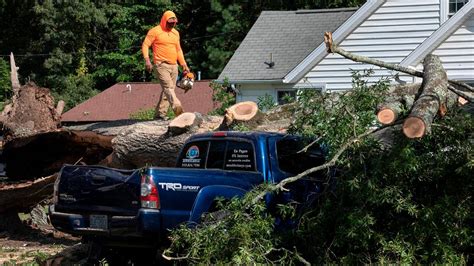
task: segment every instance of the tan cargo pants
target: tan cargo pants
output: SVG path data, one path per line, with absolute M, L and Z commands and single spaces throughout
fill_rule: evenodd
M 173 109 L 175 116 L 179 116 L 183 111 L 183 109 L 180 101 L 177 97 L 175 93 L 176 82 L 178 74 L 178 66 L 169 64 L 162 62 L 154 65 L 153 71 L 155 75 L 156 79 L 158 79 L 161 85 L 162 89 L 160 96 L 159 102 L 155 108 L 155 118 L 164 118 L 166 117 L 169 106 Z

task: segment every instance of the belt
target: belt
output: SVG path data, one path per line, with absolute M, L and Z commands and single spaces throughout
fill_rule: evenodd
M 158 65 L 165 64 L 171 65 L 175 65 L 177 64 L 172 64 L 166 61 L 160 61 L 162 62 L 158 62 L 154 65 L 160 66 Z

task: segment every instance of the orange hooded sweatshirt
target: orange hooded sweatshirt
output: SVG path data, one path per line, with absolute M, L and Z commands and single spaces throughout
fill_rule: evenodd
M 155 64 L 163 62 L 166 62 L 170 64 L 176 64 L 178 61 L 181 66 L 186 64 L 182 50 L 180 44 L 180 37 L 179 33 L 176 29 L 168 30 L 166 27 L 166 23 L 169 19 L 173 17 L 177 18 L 174 12 L 170 11 L 165 11 L 162 17 L 159 25 L 149 30 L 142 45 L 142 53 L 145 59 L 149 58 L 149 47 L 152 46 L 153 54 L 154 56 L 153 61 Z

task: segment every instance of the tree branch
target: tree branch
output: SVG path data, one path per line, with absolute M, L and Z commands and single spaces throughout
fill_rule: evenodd
M 366 136 L 371 134 L 376 131 L 383 128 L 379 128 L 377 129 L 371 129 L 351 139 L 342 146 L 336 153 L 330 161 L 326 163 L 319 166 L 308 169 L 301 173 L 295 176 L 287 178 L 283 180 L 279 183 L 273 186 L 271 186 L 267 189 L 258 194 L 252 201 L 252 205 L 256 204 L 259 201 L 263 199 L 268 192 L 272 192 L 284 189 L 284 186 L 288 184 L 296 181 L 312 173 L 334 166 L 339 159 L 339 158 L 343 153 L 345 151 L 353 144 L 359 141 Z
M 380 60 L 375 59 L 357 55 L 355 55 L 341 48 L 335 44 L 332 40 L 332 32 L 325 32 L 324 38 L 326 45 L 328 53 L 336 53 L 350 60 L 357 62 L 366 63 L 386 68 L 386 69 L 393 70 L 405 73 L 414 76 L 419 77 L 423 77 L 423 72 L 412 68 L 402 66 L 395 64 L 387 63 Z M 472 102 L 473 102 L 474 98 L 473 96 L 470 96 L 461 91 L 468 92 L 474 93 L 474 88 L 463 82 L 455 80 L 448 80 L 448 82 L 464 89 L 461 89 L 450 86 L 447 88 L 449 89 L 458 95 Z

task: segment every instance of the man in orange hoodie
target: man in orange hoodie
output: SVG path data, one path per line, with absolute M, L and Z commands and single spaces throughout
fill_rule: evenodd
M 181 103 L 175 93 L 175 89 L 178 72 L 178 63 L 182 66 L 185 71 L 190 71 L 184 58 L 183 52 L 180 45 L 180 37 L 179 33 L 175 28 L 177 21 L 176 15 L 171 11 L 165 11 L 162 17 L 159 25 L 149 30 L 142 45 L 142 51 L 145 61 L 147 71 L 153 71 L 155 77 L 159 80 L 163 90 L 160 96 L 160 99 L 156 107 L 156 118 L 165 118 L 170 104 L 176 116 L 184 112 Z M 149 49 L 152 45 L 153 55 L 153 65 L 149 57 Z

